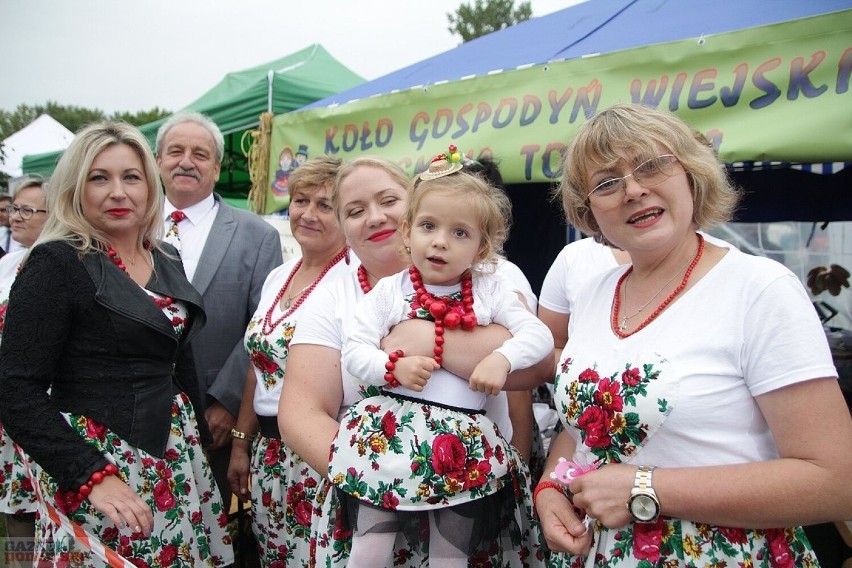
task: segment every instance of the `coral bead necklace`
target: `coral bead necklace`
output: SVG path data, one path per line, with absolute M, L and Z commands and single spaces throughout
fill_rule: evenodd
M 621 291 L 623 283 L 632 272 L 633 268 L 632 266 L 621 276 L 616 285 L 611 314 L 611 327 L 615 334 L 621 338 L 626 338 L 636 333 L 648 325 L 658 317 L 663 311 L 686 287 L 692 272 L 702 257 L 704 249 L 704 240 L 701 234 L 697 234 L 698 240 L 698 249 L 695 256 L 689 264 L 683 277 L 680 283 L 670 295 L 641 323 L 632 332 L 625 332 L 626 327 L 627 317 L 623 318 L 620 325 L 618 321 L 618 317 L 621 306 Z
M 357 270 L 357 278 L 360 286 L 364 294 L 369 293 L 372 289 L 372 285 L 370 284 L 368 274 L 365 268 L 362 263 Z
M 127 268 L 116 249 L 107 244 L 105 246 L 105 250 L 108 257 L 116 266 L 126 273 L 127 273 Z M 151 296 L 152 299 L 157 306 L 162 309 L 169 307 L 174 303 L 174 299 L 166 295 L 165 294 L 162 298 Z M 150 243 L 146 240 L 143 244 L 146 251 L 150 251 Z
M 435 319 L 435 336 L 434 359 L 438 365 L 442 365 L 442 359 L 445 329 L 454 329 L 460 326 L 467 331 L 473 330 L 477 325 L 477 319 L 473 309 L 472 281 L 470 272 L 466 270 L 461 279 L 461 289 L 462 299 L 461 306 L 451 307 L 449 303 L 452 299 L 445 297 L 437 297 L 426 290 L 420 273 L 416 266 L 411 265 L 409 269 L 409 276 L 415 292 L 414 300 Z
M 284 307 L 284 312 L 280 317 L 273 321 L 273 314 L 302 264 L 302 259 L 299 260 L 273 301 L 264 317 L 262 324 L 262 332 L 265 336 L 271 334 L 278 325 L 296 311 L 309 296 L 322 279 L 333 267 L 347 256 L 348 250 L 348 246 L 344 246 L 342 250 L 325 266 L 314 281 L 307 287 L 298 293 L 299 297 L 291 306 L 287 301 Z

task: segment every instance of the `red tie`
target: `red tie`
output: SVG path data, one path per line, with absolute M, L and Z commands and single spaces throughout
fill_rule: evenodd
M 165 241 L 171 244 L 181 253 L 182 250 L 178 224 L 183 220 L 186 219 L 186 215 L 183 211 L 175 210 L 170 214 L 169 218 L 171 222 L 170 226 L 167 231 L 164 238 Z

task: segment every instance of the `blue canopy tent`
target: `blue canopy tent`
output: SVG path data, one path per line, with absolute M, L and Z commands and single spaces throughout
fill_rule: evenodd
M 741 0 L 589 0 L 565 9 L 521 23 L 463 44 L 453 49 L 309 104 L 299 110 L 327 107 L 365 98 L 411 89 L 422 89 L 432 85 L 545 63 L 631 49 L 649 45 L 718 34 L 839 11 L 852 9 L 852 0 L 773 0 L 769 2 L 745 2 Z
M 461 94 L 471 93 L 471 101 L 500 101 L 500 88 L 520 100 L 524 81 L 535 72 L 560 71 L 559 85 L 569 84 L 574 69 L 606 75 L 618 66 L 623 78 L 632 65 L 657 65 L 668 74 L 686 52 L 696 68 L 714 65 L 696 54 L 705 42 L 735 61 L 740 43 L 754 49 L 754 38 L 742 32 L 758 29 L 768 45 L 776 38 L 796 42 L 783 23 L 814 20 L 815 34 L 824 32 L 852 48 L 852 2 L 845 0 L 746 2 L 733 0 L 591 0 L 493 33 L 433 57 L 317 101 L 281 118 L 281 130 L 293 133 L 304 123 L 316 131 L 334 132 L 330 125 L 375 124 L 374 117 L 404 115 L 399 109 L 439 109 L 450 90 L 455 98 L 443 105 L 455 111 Z M 798 220 L 817 221 L 852 220 L 852 200 L 847 198 L 852 171 L 844 162 L 852 162 L 852 114 L 835 103 L 829 112 L 821 112 L 821 124 L 806 110 L 788 118 L 792 127 L 808 130 L 811 137 L 831 130 L 830 142 L 818 151 L 797 136 L 781 137 L 769 130 L 753 128 L 748 137 L 754 153 L 727 153 L 724 144 L 719 155 L 729 164 L 733 177 L 745 190 L 746 198 L 737 220 L 748 221 Z M 522 167 L 516 146 L 501 147 L 495 132 L 489 131 L 470 145 L 459 142 L 461 148 L 488 146 L 499 161 L 513 203 L 515 221 L 506 253 L 524 269 L 536 289 L 548 265 L 559 249 L 565 229 L 558 208 L 546 199 L 553 182 L 529 176 Z M 403 161 L 410 155 L 378 146 L 378 129 L 374 125 L 374 145 L 362 144 L 339 158 L 385 150 L 385 156 Z M 845 78 L 848 54 L 833 68 L 838 80 L 831 95 L 849 97 L 849 82 Z M 430 142 L 422 150 L 435 152 L 448 144 L 445 136 L 440 143 Z M 671 108 L 670 100 L 649 100 L 647 90 L 639 99 Z M 346 145 L 330 141 L 326 133 L 326 154 Z M 812 109 L 823 101 L 810 101 L 799 108 Z M 484 86 L 492 90 L 474 99 Z M 395 134 L 414 135 L 397 127 Z M 785 48 L 794 52 L 796 43 L 787 43 Z M 562 125 L 563 141 L 570 129 Z M 422 169 L 422 161 L 408 164 Z M 429 116 L 437 123 L 437 112 Z M 798 54 L 806 59 L 811 52 Z

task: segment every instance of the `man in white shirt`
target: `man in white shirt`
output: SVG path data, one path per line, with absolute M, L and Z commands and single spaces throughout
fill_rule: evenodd
M 197 410 L 205 417 L 214 439 L 213 445 L 208 448 L 208 459 L 227 508 L 230 503 L 231 493 L 227 479 L 231 434 L 239 408 L 249 361 L 243 343 L 245 328 L 259 301 L 262 286 L 268 273 L 282 262 L 280 238 L 276 229 L 255 214 L 231 207 L 213 192 L 219 173 L 224 151 L 224 139 L 216 124 L 206 116 L 196 112 L 182 112 L 173 116 L 159 128 L 156 141 L 157 160 L 167 197 L 163 214 L 168 239 L 179 248 L 188 279 L 202 295 L 207 316 L 207 324 L 191 343 L 201 392 L 206 408 Z M 177 210 L 176 221 L 173 228 L 173 214 Z

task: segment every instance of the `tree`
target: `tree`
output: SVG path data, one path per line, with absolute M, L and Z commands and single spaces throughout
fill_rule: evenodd
M 107 118 L 104 112 L 99 109 L 90 109 L 74 106 L 66 106 L 49 100 L 45 105 L 38 105 L 32 106 L 21 104 L 12 112 L 0 110 L 0 162 L 4 161 L 5 157 L 2 141 L 28 125 L 44 113 L 49 115 L 72 132 L 76 132 L 82 127 L 90 123 L 100 121 Z M 150 123 L 170 115 L 170 111 L 156 107 L 148 111 L 139 111 L 135 113 L 125 112 L 116 112 L 109 116 L 109 120 L 121 120 L 137 126 Z M 8 175 L 0 171 L 0 193 L 8 190 Z
M 124 112 L 115 112 L 110 118 L 113 120 L 122 120 L 131 124 L 138 126 L 144 125 L 161 119 L 171 115 L 173 113 L 165 109 L 160 109 L 158 106 L 148 111 L 140 111 L 136 113 Z
M 447 15 L 450 25 L 448 29 L 451 34 L 459 35 L 464 43 L 490 33 L 530 19 L 532 16 L 531 1 L 521 2 L 516 9 L 514 5 L 514 0 L 476 0 L 472 7 L 470 4 L 461 4 L 455 14 L 449 13 Z
M 32 106 L 21 104 L 12 112 L 0 110 L 0 141 L 26 126 L 42 114 L 47 114 L 71 131 L 76 132 L 85 125 L 108 118 L 112 120 L 122 120 L 137 126 L 143 125 L 158 120 L 171 114 L 171 112 L 157 107 L 151 110 L 132 113 L 126 111 L 114 113 L 108 117 L 101 109 L 88 109 L 83 107 L 62 105 L 53 101 L 49 101 L 44 105 L 38 105 Z

